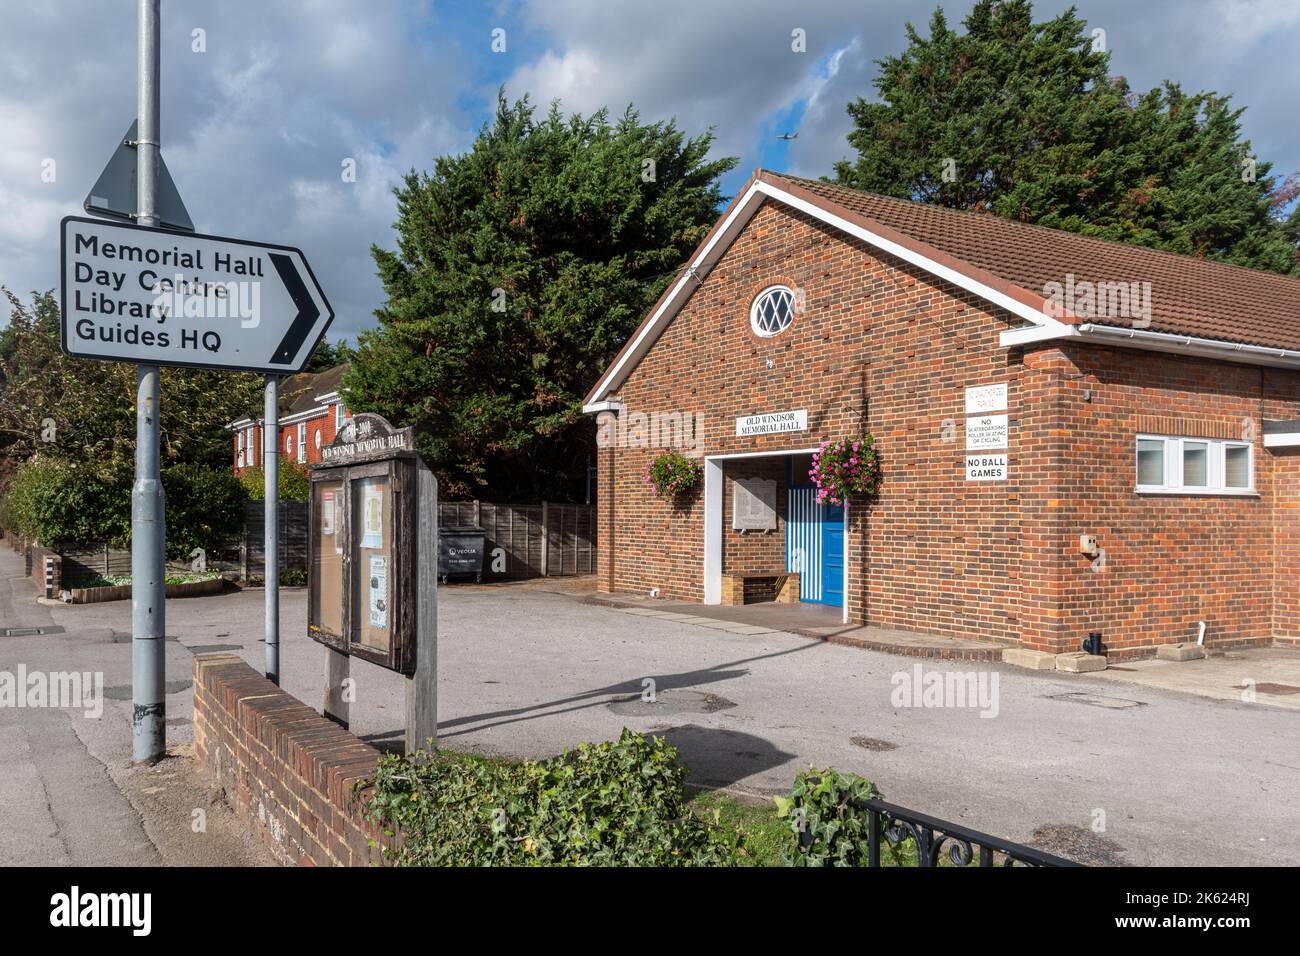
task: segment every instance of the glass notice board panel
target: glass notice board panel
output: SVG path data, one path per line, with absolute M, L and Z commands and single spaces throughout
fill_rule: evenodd
M 352 504 L 353 580 L 351 642 L 386 654 L 391 650 L 393 619 L 392 606 L 394 590 L 393 569 L 393 504 L 389 475 L 378 475 L 354 479 L 352 483 Z
M 309 620 L 326 633 L 341 639 L 343 635 L 344 584 L 344 531 L 342 526 L 345 508 L 343 481 L 319 481 L 312 484 L 312 526 L 310 530 L 313 546 L 311 574 L 315 585 L 309 591 L 311 603 Z

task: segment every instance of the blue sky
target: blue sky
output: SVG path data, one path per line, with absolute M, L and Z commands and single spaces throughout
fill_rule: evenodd
M 199 231 L 298 245 L 307 253 L 338 314 L 331 337 L 355 338 L 383 297 L 369 253 L 371 243 L 393 246 L 394 185 L 409 168 L 428 169 L 434 156 L 464 151 L 493 111 L 497 89 L 586 113 L 605 105 L 616 114 L 633 102 L 647 121 L 674 117 L 690 135 L 714 127 L 716 154 L 741 157 L 723 189 L 733 193 L 757 165 L 817 177 L 848 154 L 846 102 L 870 94 L 875 58 L 902 50 L 907 20 L 923 30 L 936 4 L 911 0 L 640 0 L 568 0 L 436 3 L 425 0 L 222 0 L 163 0 L 163 153 Z M 51 0 L 7 9 L 0 50 L 0 283 L 19 292 L 56 286 L 59 218 L 75 212 L 135 111 L 135 0 Z M 1105 32 L 1114 70 L 1143 90 L 1165 79 L 1233 94 L 1257 153 L 1283 173 L 1300 169 L 1300 129 L 1295 122 L 1295 92 L 1300 86 L 1300 0 L 1078 0 L 1079 14 Z M 1043 0 L 1034 5 L 1039 20 L 1060 12 L 1067 3 Z M 970 7 L 968 1 L 944 4 L 951 23 L 958 23 Z M 793 29 L 806 31 L 807 53 L 791 51 Z M 341 163 L 355 160 L 357 181 L 343 182 Z M 493 51 L 494 30 L 504 30 L 505 50 Z M 790 129 L 801 135 L 789 144 L 775 138 Z M 203 30 L 204 51 L 195 51 L 195 30 Z

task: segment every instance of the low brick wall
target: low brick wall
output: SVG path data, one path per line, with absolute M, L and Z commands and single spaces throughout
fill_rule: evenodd
M 352 793 L 354 781 L 373 775 L 380 753 L 270 682 L 234 654 L 196 655 L 193 664 L 194 721 L 196 753 L 215 778 L 231 806 L 257 828 L 262 840 L 282 863 L 298 865 L 359 866 L 384 864 L 380 846 L 369 847 L 369 841 L 387 842 L 375 825 L 362 820 L 360 795 Z

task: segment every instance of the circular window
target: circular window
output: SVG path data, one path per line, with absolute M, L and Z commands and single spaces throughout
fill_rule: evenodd
M 321 433 L 318 429 L 314 434 L 314 444 L 316 449 L 319 449 L 321 447 L 322 439 Z
M 788 286 L 776 285 L 763 290 L 754 300 L 751 306 L 751 327 L 754 333 L 762 337 L 771 337 L 779 334 L 789 327 L 793 318 L 795 306 L 795 294 Z
M 286 447 L 286 453 L 292 453 L 294 440 L 292 434 L 286 435 L 285 449 Z

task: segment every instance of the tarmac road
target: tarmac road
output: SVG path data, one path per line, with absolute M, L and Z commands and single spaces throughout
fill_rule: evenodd
M 741 635 L 581 603 L 572 597 L 528 588 L 449 588 L 439 590 L 439 743 L 452 748 L 536 759 L 584 741 L 616 737 L 623 726 L 663 735 L 678 747 L 695 783 L 763 797 L 786 790 L 798 769 L 829 765 L 869 776 L 895 804 L 1095 863 L 1178 865 L 1218 864 L 1281 865 L 1300 859 L 1300 712 L 1079 675 L 1029 672 L 1000 664 L 925 661 L 827 644 L 784 633 Z M 74 607 L 38 607 L 14 553 L 0 548 L 0 628 L 40 622 L 66 627 L 67 634 L 0 638 L 0 668 L 102 669 L 111 695 L 98 722 L 64 711 L 0 710 L 0 862 L 83 860 L 149 864 L 200 852 L 177 830 L 193 791 L 153 820 L 128 781 L 145 775 L 123 768 L 129 755 L 130 602 Z M 235 650 L 260 670 L 263 662 L 261 590 L 168 602 L 169 744 L 191 741 L 189 676 L 193 653 Z M 357 662 L 352 730 L 377 745 L 401 745 L 404 678 Z M 282 591 L 282 685 L 302 700 L 319 707 L 324 651 L 305 637 L 305 591 Z M 906 706 L 898 686 L 913 684 L 919 674 L 966 675 L 997 695 L 978 706 Z M 221 863 L 209 840 L 196 844 Z

